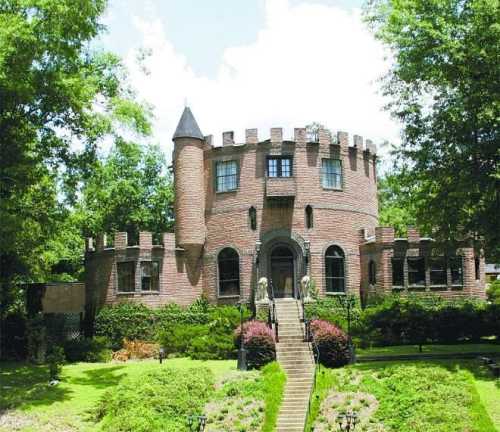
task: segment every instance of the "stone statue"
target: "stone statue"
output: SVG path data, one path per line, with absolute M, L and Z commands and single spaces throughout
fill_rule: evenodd
M 313 301 L 316 296 L 315 288 L 314 283 L 310 277 L 309 275 L 304 275 L 306 276 L 303 276 L 300 283 L 301 285 L 301 293 L 303 297 L 305 302 L 308 302 Z
M 261 277 L 258 282 L 257 287 L 257 289 L 255 299 L 257 303 L 267 303 L 269 302 L 268 293 L 268 281 L 266 277 Z

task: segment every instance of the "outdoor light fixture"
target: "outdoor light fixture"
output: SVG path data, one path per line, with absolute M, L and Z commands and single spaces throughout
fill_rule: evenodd
M 238 352 L 237 370 L 246 371 L 247 369 L 246 350 L 244 346 L 243 320 L 244 302 L 240 301 L 236 304 L 240 312 L 240 346 Z
M 339 414 L 337 418 L 337 421 L 339 425 L 339 430 L 345 432 L 350 432 L 354 431 L 355 427 L 358 422 L 358 417 L 356 413 L 352 411 L 344 414 Z
M 255 245 L 255 249 L 257 253 L 259 253 L 261 248 L 261 243 L 262 245 L 261 241 L 256 241 Z
M 191 415 L 187 417 L 187 421 L 190 432 L 203 432 L 205 428 L 206 422 L 207 419 L 205 415 Z
M 161 365 L 162 363 L 162 362 L 165 357 L 165 348 L 161 347 L 160 346 L 159 353 L 159 361 Z

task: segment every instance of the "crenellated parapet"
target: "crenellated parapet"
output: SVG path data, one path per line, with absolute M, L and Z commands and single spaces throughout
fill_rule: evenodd
M 85 252 L 87 253 L 109 251 L 120 251 L 130 249 L 136 249 L 145 250 L 158 249 L 175 250 L 175 237 L 174 233 L 165 232 L 160 235 L 161 240 L 157 241 L 158 237 L 151 232 L 147 231 L 140 231 L 138 236 L 129 236 L 129 233 L 125 232 L 115 232 L 112 236 L 104 233 L 98 234 L 95 238 L 91 237 L 85 238 Z
M 294 143 L 298 145 L 313 144 L 317 144 L 320 146 L 327 146 L 331 145 L 340 147 L 342 149 L 355 151 L 376 157 L 377 153 L 377 146 L 369 139 L 364 140 L 362 136 L 354 134 L 351 141 L 348 132 L 338 131 L 334 136 L 329 129 L 320 128 L 313 136 L 308 134 L 306 128 L 294 128 L 294 136 L 289 139 L 284 139 L 283 128 L 279 127 L 272 127 L 269 131 L 269 138 L 259 139 L 259 130 L 255 128 L 246 129 L 244 134 L 245 138 L 244 142 L 238 143 L 235 139 L 235 135 L 234 131 L 226 131 L 222 133 L 222 147 L 214 147 L 213 142 L 213 136 L 209 135 L 205 137 L 206 150 L 233 147 L 233 146 L 240 147 L 246 145 L 270 144 Z

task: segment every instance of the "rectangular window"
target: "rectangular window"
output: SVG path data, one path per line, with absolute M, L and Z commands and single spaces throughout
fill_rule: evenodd
M 430 277 L 430 285 L 447 285 L 447 279 L 446 262 L 444 257 L 438 257 L 434 258 L 431 258 L 429 263 Z
M 216 162 L 216 192 L 224 192 L 233 191 L 237 189 L 237 185 L 238 183 L 237 178 L 238 166 L 237 161 L 222 161 Z
M 322 185 L 324 188 L 337 189 L 342 189 L 342 172 L 341 161 L 337 159 L 322 159 Z
M 425 259 L 422 257 L 410 257 L 407 259 L 408 265 L 408 282 L 410 286 L 425 286 Z
M 404 260 L 401 258 L 392 258 L 392 285 L 395 286 L 400 287 L 404 286 Z
M 463 283 L 463 279 L 462 258 L 460 257 L 452 257 L 449 261 L 451 276 L 451 281 L 452 285 L 462 285 Z
M 292 162 L 292 157 L 284 157 L 280 156 L 272 157 L 268 157 L 267 162 L 267 173 L 268 177 L 290 177 L 293 175 Z
M 118 286 L 118 292 L 135 292 L 135 262 L 117 262 Z
M 142 291 L 159 291 L 159 261 L 145 261 L 141 263 L 141 287 Z

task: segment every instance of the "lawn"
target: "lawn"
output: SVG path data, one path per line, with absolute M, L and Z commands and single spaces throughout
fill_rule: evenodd
M 402 355 L 417 355 L 421 354 L 425 355 L 432 354 L 472 353 L 491 353 L 500 355 L 500 344 L 487 343 L 477 344 L 467 343 L 469 344 L 431 345 L 424 345 L 422 348 L 422 353 L 420 353 L 418 345 L 412 345 L 392 346 L 365 348 L 366 349 L 357 348 L 355 353 L 359 356 L 379 356 Z
M 364 422 L 355 430 L 366 431 L 431 432 L 491 432 L 500 431 L 500 380 L 495 380 L 477 360 L 463 361 L 436 360 L 434 361 L 374 362 L 361 363 L 342 369 L 323 369 L 319 375 L 313 401 L 308 430 L 314 425 L 317 432 L 330 430 L 337 414 L 347 410 L 357 411 Z
M 88 421 L 88 410 L 93 408 L 105 391 L 117 385 L 126 377 L 138 376 L 145 372 L 168 366 L 179 368 L 185 368 L 197 366 L 206 366 L 212 370 L 216 378 L 236 370 L 236 361 L 198 361 L 186 359 L 171 359 L 160 365 L 158 361 L 127 362 L 122 364 L 110 363 L 77 363 L 63 366 L 62 381 L 57 387 L 47 387 L 47 368 L 43 366 L 22 365 L 9 363 L 0 363 L 0 413 L 9 409 L 11 421 L 7 424 L 0 423 L 0 431 L 4 432 L 16 430 L 25 432 L 46 431 L 86 431 L 95 430 L 95 425 Z

